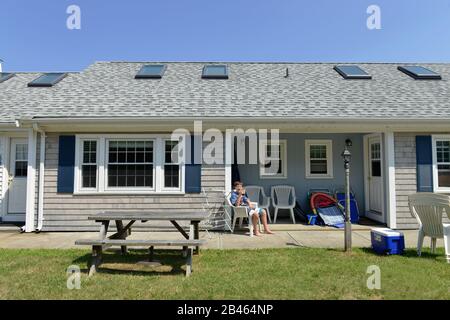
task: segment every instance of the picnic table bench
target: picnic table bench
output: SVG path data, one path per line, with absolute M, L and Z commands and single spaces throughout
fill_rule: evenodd
M 199 253 L 199 247 L 206 242 L 199 239 L 199 223 L 207 218 L 208 214 L 203 212 L 193 212 L 171 213 L 160 211 L 145 212 L 102 212 L 88 217 L 88 220 L 92 220 L 101 223 L 99 233 L 98 239 L 82 239 L 75 242 L 76 245 L 88 245 L 92 246 L 92 259 L 89 268 L 89 276 L 92 276 L 98 269 L 102 261 L 102 252 L 104 248 L 115 246 L 120 246 L 122 254 L 126 254 L 128 246 L 149 247 L 151 261 L 153 257 L 154 246 L 171 246 L 182 247 L 183 253 L 186 257 L 186 276 L 189 276 L 193 270 L 192 265 L 192 256 Z M 125 239 L 131 234 L 131 228 L 136 221 L 146 222 L 147 221 L 170 221 L 175 228 L 183 235 L 184 239 L 176 240 L 129 240 Z M 107 237 L 108 229 L 111 221 L 115 222 L 117 232 Z M 177 221 L 190 221 L 189 233 L 184 230 Z M 124 221 L 129 221 L 125 225 Z

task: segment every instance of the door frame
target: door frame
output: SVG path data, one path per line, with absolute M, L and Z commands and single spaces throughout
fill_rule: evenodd
M 11 140 L 15 138 L 25 139 L 29 143 L 27 135 L 25 134 L 15 133 L 17 134 L 10 134 L 0 137 L 0 140 L 2 144 L 1 153 L 3 166 L 2 167 L 2 183 L 1 196 L 2 200 L 0 213 L 1 221 L 4 222 L 26 222 L 26 213 L 22 214 L 8 214 L 8 198 L 9 186 L 8 182 L 11 163 L 10 159 L 11 145 Z
M 381 223 L 386 223 L 387 219 L 386 209 L 385 202 L 385 181 L 386 177 L 385 168 L 385 146 L 382 133 L 374 133 L 368 134 L 363 136 L 364 162 L 364 183 L 365 215 L 366 217 Z M 369 177 L 370 173 L 369 152 L 369 140 L 374 137 L 379 138 L 380 142 L 381 152 L 381 169 L 382 173 L 381 175 L 382 183 L 381 203 L 382 201 L 381 208 L 382 210 L 381 215 L 375 213 L 370 210 L 370 190 Z

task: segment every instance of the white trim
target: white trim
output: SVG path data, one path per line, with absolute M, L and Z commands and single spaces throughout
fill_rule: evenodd
M 0 137 L 1 151 L 1 157 L 2 161 L 1 165 L 2 183 L 1 195 L 0 195 L 2 200 L 1 205 L 2 205 L 0 213 L 1 218 L 7 215 L 7 200 L 8 181 L 9 175 L 8 171 L 9 155 L 9 138 L 5 136 Z
M 437 151 L 436 142 L 439 141 L 450 141 L 450 135 L 446 134 L 442 134 L 444 135 L 432 135 L 432 163 L 433 185 L 433 192 L 440 193 L 450 193 L 450 188 L 448 187 L 439 187 L 438 180 L 437 159 Z
M 28 134 L 28 158 L 27 181 L 26 204 L 26 209 L 25 232 L 30 232 L 34 231 L 35 227 L 35 200 L 36 188 L 35 184 L 36 172 L 36 152 L 37 132 L 32 129 L 29 129 Z
M 386 215 L 385 220 L 388 227 L 394 229 L 397 227 L 396 220 L 396 192 L 395 169 L 395 155 L 394 136 L 394 132 L 385 132 L 383 136 L 384 138 L 384 150 L 385 178 L 384 176 L 386 207 Z
M 232 147 L 233 145 L 231 135 L 228 133 L 226 133 L 225 140 L 225 186 L 224 190 L 226 194 L 229 194 L 232 190 L 232 153 L 233 155 Z
M 164 160 L 164 142 L 172 137 L 168 134 L 78 134 L 76 137 L 74 195 L 96 195 L 100 194 L 111 195 L 117 194 L 130 195 L 154 194 L 169 195 L 179 195 L 185 193 L 184 187 L 185 179 L 185 167 L 181 161 L 180 165 L 180 188 L 163 188 L 164 172 L 163 173 Z M 121 187 L 113 188 L 107 186 L 107 176 L 108 154 L 107 152 L 109 139 L 138 140 L 152 140 L 154 144 L 153 175 L 153 188 L 144 188 L 138 187 L 134 188 L 126 187 Z M 82 142 L 87 140 L 93 140 L 97 141 L 97 184 L 96 188 L 81 188 L 81 172 Z M 183 137 L 184 143 L 186 143 L 186 137 Z
M 260 167 L 259 174 L 260 179 L 287 179 L 288 175 L 287 170 L 288 166 L 287 165 L 287 140 L 285 139 L 279 139 L 280 151 L 280 155 L 282 166 L 281 170 L 282 170 L 281 174 L 274 174 L 270 175 L 265 172 L 264 164 L 260 162 L 259 169 Z M 266 147 L 270 141 L 265 140 L 261 140 L 259 146 L 263 148 L 264 148 L 261 154 L 266 154 Z
M 44 131 L 40 131 L 40 153 L 39 170 L 38 193 L 38 217 L 37 230 L 41 230 L 43 225 L 44 215 L 44 201 L 45 173 L 46 141 L 46 135 Z
M 330 139 L 305 139 L 305 179 L 333 179 L 334 175 L 333 174 L 333 156 L 332 147 L 333 141 Z M 325 145 L 326 147 L 327 174 L 312 174 L 310 166 L 311 166 L 310 160 L 310 147 L 316 145 Z

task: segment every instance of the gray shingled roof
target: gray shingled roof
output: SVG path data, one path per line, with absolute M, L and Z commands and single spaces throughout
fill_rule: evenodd
M 0 122 L 10 122 L 16 119 L 39 117 L 226 117 L 279 117 L 309 119 L 321 117 L 331 119 L 450 119 L 450 64 L 419 64 L 442 74 L 443 81 L 425 81 L 415 80 L 397 70 L 398 64 L 357 64 L 373 76 L 373 80 L 345 80 L 332 69 L 335 64 L 327 63 L 228 63 L 230 75 L 229 80 L 201 80 L 202 63 L 168 62 L 166 72 L 161 80 L 150 79 L 136 80 L 134 76 L 145 62 L 98 62 L 79 73 L 73 73 L 51 88 L 28 88 L 27 83 L 37 77 L 39 73 L 18 73 L 15 77 L 0 84 Z M 289 77 L 285 78 L 285 69 L 289 67 Z

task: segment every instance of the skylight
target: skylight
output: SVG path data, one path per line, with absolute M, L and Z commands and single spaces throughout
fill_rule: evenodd
M 60 81 L 65 77 L 68 75 L 65 73 L 46 73 L 44 74 L 43 74 L 39 77 L 29 83 L 28 82 L 28 87 L 51 87 Z
M 155 65 L 144 65 L 135 76 L 135 79 L 144 79 L 149 78 L 158 79 L 162 78 L 163 75 L 166 69 L 166 65 L 158 64 L 159 65 L 153 64 Z
M 206 65 L 203 67 L 202 78 L 207 79 L 228 79 L 228 67 L 225 65 Z
M 343 65 L 339 66 L 335 66 L 334 69 L 335 70 L 345 79 L 372 79 L 372 77 L 362 69 L 358 66 L 354 65 Z
M 13 77 L 15 75 L 12 73 L 0 73 L 0 83 L 1 83 Z
M 442 80 L 441 76 L 437 73 L 421 66 L 399 66 L 398 69 L 399 70 L 417 80 L 425 80 L 429 79 L 434 80 Z

